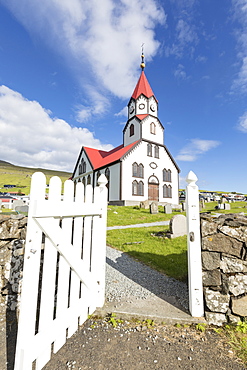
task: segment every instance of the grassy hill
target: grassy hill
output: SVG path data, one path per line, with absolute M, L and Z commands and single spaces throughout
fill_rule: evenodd
M 67 172 L 51 170 L 38 168 L 32 168 L 26 167 L 16 166 L 8 162 L 0 160 L 0 192 L 19 191 L 27 195 L 30 193 L 30 189 L 31 179 L 32 174 L 37 171 L 42 172 L 46 175 L 47 181 L 47 185 L 52 176 L 59 176 L 63 182 L 69 178 L 72 174 Z M 4 188 L 5 184 L 16 185 L 16 187 L 9 189 Z

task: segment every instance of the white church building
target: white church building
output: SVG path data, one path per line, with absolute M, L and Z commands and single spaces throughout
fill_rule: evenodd
M 156 201 L 160 204 L 170 203 L 173 204 L 179 204 L 179 168 L 164 143 L 164 128 L 158 117 L 158 102 L 144 73 L 144 55 L 142 55 L 141 74 L 133 93 L 128 104 L 128 119 L 123 131 L 123 143 L 117 147 L 108 152 L 87 147 L 82 147 L 72 176 L 74 182 L 82 181 L 85 184 L 97 185 L 97 180 L 102 173 L 105 174 L 108 180 L 108 200 L 109 204 L 118 205 L 138 205 L 144 200 Z

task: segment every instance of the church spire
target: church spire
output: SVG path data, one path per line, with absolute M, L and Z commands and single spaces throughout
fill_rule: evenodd
M 143 48 L 144 44 L 142 44 L 142 53 L 141 58 L 142 58 L 140 66 L 142 70 L 143 72 L 145 67 L 144 57 Z

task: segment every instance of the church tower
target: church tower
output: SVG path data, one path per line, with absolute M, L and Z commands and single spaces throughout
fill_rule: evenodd
M 144 56 L 142 53 L 141 74 L 133 93 L 128 104 L 128 120 L 124 128 L 123 133 L 124 139 L 123 137 L 124 147 L 136 141 L 141 140 L 147 140 L 159 144 L 164 145 L 164 128 L 158 118 L 158 102 L 146 77 L 144 70 L 145 66 L 144 60 Z

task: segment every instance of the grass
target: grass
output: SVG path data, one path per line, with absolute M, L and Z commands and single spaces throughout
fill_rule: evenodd
M 153 236 L 158 232 L 162 232 L 169 228 L 165 226 L 162 227 L 158 226 L 153 226 L 155 227 L 135 228 L 113 230 L 107 231 L 107 244 L 117 249 L 127 253 L 134 258 L 155 269 L 169 276 L 182 281 L 187 281 L 187 237 L 185 236 L 174 239 L 168 239 L 168 238 Z
M 49 184 L 49 181 L 52 176 L 59 176 L 63 182 L 69 178 L 72 174 L 65 172 L 61 171 L 49 170 L 37 168 L 31 168 L 16 166 L 6 162 L 0 161 L 0 191 L 3 192 L 21 192 L 27 195 L 31 192 L 30 191 L 31 177 L 34 172 L 41 171 L 46 175 L 47 180 L 47 184 Z M 16 187 L 8 189 L 3 187 L 6 184 L 16 185 Z
M 202 212 L 211 212 L 216 213 L 214 212 L 227 214 L 232 213 L 238 213 L 242 212 L 247 213 L 247 202 L 241 201 L 242 202 L 238 202 L 230 203 L 231 210 L 215 210 L 215 206 L 219 205 L 218 204 L 218 202 L 211 202 L 205 203 L 205 208 L 203 208 Z
M 170 220 L 173 215 L 178 214 L 178 212 L 173 212 L 173 214 L 165 214 L 162 206 L 159 207 L 159 214 L 150 214 L 149 209 L 143 209 L 136 206 L 108 206 L 107 222 L 108 226 L 130 225 L 133 224 L 150 223 L 160 221 Z M 186 213 L 181 213 L 184 214 Z

